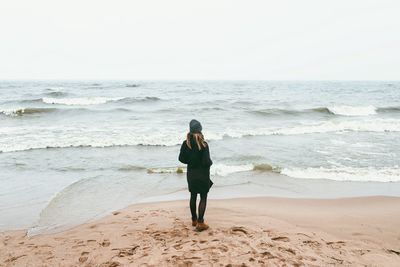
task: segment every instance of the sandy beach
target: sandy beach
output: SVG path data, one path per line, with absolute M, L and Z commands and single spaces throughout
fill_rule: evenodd
M 317 267 L 335 266 L 400 267 L 400 57 L 399 48 L 400 1 L 391 0 L 371 1 L 229 1 L 173 1 L 23 0 L 0 2 L 0 31 L 2 36 L 0 53 L 0 267 L 106 267 L 131 266 L 178 267 L 191 266 L 250 267 L 254 266 Z
M 191 225 L 187 201 L 179 201 L 136 204 L 115 212 L 99 220 L 58 233 L 27 236 L 26 231 L 9 231 L 0 234 L 0 266 L 200 266 L 369 266 L 399 266 L 400 260 L 400 198 L 392 197 L 377 197 L 349 198 L 326 200 L 278 198 L 263 197 L 221 200 L 209 200 L 206 220 L 210 225 L 210 230 L 197 233 Z

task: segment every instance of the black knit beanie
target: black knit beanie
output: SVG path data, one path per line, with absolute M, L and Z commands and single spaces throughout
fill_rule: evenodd
M 200 133 L 202 130 L 202 126 L 200 122 L 194 119 L 190 121 L 189 125 L 190 129 L 190 133 Z

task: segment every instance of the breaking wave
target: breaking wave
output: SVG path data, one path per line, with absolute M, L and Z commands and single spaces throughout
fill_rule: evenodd
M 400 112 L 400 107 L 392 106 L 394 107 L 380 107 L 378 108 L 374 106 L 370 105 L 371 106 L 342 106 L 320 107 L 308 109 L 302 109 L 298 110 L 294 109 L 280 109 L 276 108 L 268 109 L 264 109 L 252 111 L 250 112 L 259 115 L 265 115 L 269 116 L 274 115 L 302 115 L 315 113 L 316 114 L 336 115 L 343 116 L 365 116 L 374 115 L 380 113 L 387 113 Z
M 376 120 L 354 121 L 356 120 L 336 121 L 326 121 L 318 123 L 300 124 L 292 127 L 276 128 L 263 128 L 251 130 L 248 129 L 244 130 L 237 129 L 233 130 L 227 130 L 226 133 L 218 134 L 208 134 L 207 136 L 211 139 L 219 140 L 225 137 L 238 138 L 246 136 L 255 136 L 278 135 L 296 135 L 320 133 L 339 132 L 400 132 L 400 120 L 394 119 L 374 119 Z
M 34 114 L 48 114 L 56 112 L 68 113 L 79 112 L 89 112 L 93 113 L 110 112 L 132 112 L 132 109 L 122 108 L 106 109 L 102 110 L 98 110 L 83 108 L 76 108 L 78 107 L 70 108 L 39 108 L 41 107 L 34 108 L 28 107 L 26 108 L 20 108 L 8 109 L 0 110 L 0 113 L 9 117 L 17 117 L 29 115 Z
M 391 168 L 385 167 L 386 168 L 377 169 L 373 167 L 366 168 L 340 167 L 334 167 L 328 168 L 324 167 L 314 168 L 282 168 L 278 166 L 274 166 L 266 163 L 256 164 L 229 165 L 218 163 L 211 166 L 210 173 L 213 176 L 226 176 L 234 173 L 255 171 L 260 172 L 266 172 L 279 173 L 293 178 L 312 179 L 326 179 L 340 181 L 361 181 L 366 182 L 370 181 L 387 182 L 393 182 L 400 181 L 400 169 L 398 165 Z M 163 168 L 151 168 L 147 169 L 148 174 L 159 173 L 186 173 L 186 167 L 165 167 Z M 141 170 L 143 169 L 135 166 L 134 170 Z
M 226 176 L 230 174 L 241 172 L 253 171 L 266 172 L 274 172 L 279 173 L 281 168 L 266 164 L 250 164 L 252 163 L 247 164 L 235 165 L 218 163 L 212 165 L 210 169 L 210 175 L 215 176 Z M 186 167 L 165 167 L 161 168 L 148 168 L 146 172 L 150 174 L 157 173 L 186 173 L 187 171 Z M 135 170 L 139 170 L 136 167 Z
M 324 167 L 314 168 L 311 167 L 307 168 L 283 168 L 264 163 L 262 164 L 254 164 L 230 165 L 222 164 L 218 163 L 211 166 L 210 173 L 213 176 L 226 176 L 234 173 L 255 171 L 262 172 L 268 172 L 279 173 L 293 178 L 312 179 L 326 179 L 340 181 L 359 181 L 366 182 L 370 181 L 387 182 L 395 182 L 400 181 L 400 169 L 398 165 L 391 168 L 387 167 L 379 169 L 373 167 L 365 168 L 360 167 L 356 168 L 352 167 L 334 167 L 328 168 Z M 182 167 L 168 167 L 166 168 L 154 168 L 148 169 L 148 173 L 186 173 L 186 168 Z
M 320 167 L 318 168 L 286 168 L 282 169 L 281 173 L 288 176 L 295 178 L 314 179 L 325 179 L 341 181 L 361 181 L 365 182 L 369 181 L 390 182 L 400 181 L 400 169 L 397 165 L 392 168 L 384 167 L 386 168 L 378 169 L 372 167 L 368 168 L 341 167 L 329 168 Z
M 321 122 L 323 123 L 306 124 L 278 130 L 272 132 L 272 134 L 292 135 L 301 134 L 321 133 L 334 132 L 344 132 L 348 131 L 361 132 L 400 132 L 400 120 L 392 119 L 376 119 L 378 120 L 358 121 L 352 121 L 354 120 L 335 122 L 331 121 Z
M 371 105 L 369 106 L 336 106 L 330 107 L 328 108 L 330 112 L 337 115 L 348 116 L 364 116 L 373 115 L 377 113 L 377 111 L 376 113 L 377 108 Z
M 75 147 L 101 147 L 124 146 L 133 146 L 137 145 L 146 146 L 174 146 L 180 144 L 182 135 L 176 134 L 176 129 L 165 129 L 164 131 L 148 133 L 138 132 L 138 129 L 130 127 L 117 127 L 113 129 L 105 129 L 98 127 L 83 129 L 64 126 L 60 128 L 53 126 L 47 127 L 32 127 L 21 129 L 10 127 L 4 127 L 0 128 L 0 133 L 3 137 L 0 141 L 0 152 L 8 152 L 35 149 Z M 248 136 L 289 135 L 316 134 L 320 133 L 341 132 L 400 132 L 400 120 L 392 119 L 374 119 L 376 120 L 356 121 L 352 120 L 346 121 L 327 121 L 319 123 L 307 124 L 301 124 L 296 126 L 281 128 L 237 129 L 226 129 L 222 132 L 204 132 L 208 140 L 220 140 L 226 138 L 240 138 Z
M 186 173 L 187 171 L 188 170 L 184 167 L 165 167 L 161 168 L 148 168 L 147 171 L 148 174 L 159 173 L 157 174 L 166 173 L 178 173 L 178 174 L 182 173 Z
M 53 112 L 57 110 L 56 108 L 15 108 L 17 109 L 0 110 L 0 113 L 4 114 L 4 115 L 13 117 L 16 116 L 20 116 L 32 114 L 45 113 L 49 113 Z
M 210 175 L 226 176 L 233 173 L 252 171 L 267 172 L 274 172 L 278 173 L 280 172 L 280 168 L 279 167 L 275 167 L 269 164 L 256 164 L 248 163 L 250 164 L 237 165 L 215 164 L 211 166 Z
M 130 165 L 127 165 L 123 166 L 117 169 L 120 171 L 127 171 L 125 172 L 134 171 L 141 171 L 147 169 L 145 168 L 140 166 Z

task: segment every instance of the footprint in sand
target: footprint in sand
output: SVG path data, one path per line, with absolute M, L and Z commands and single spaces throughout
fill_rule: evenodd
M 305 265 L 301 262 L 291 262 L 290 264 L 295 267 L 298 267 L 303 266 Z
M 88 259 L 89 252 L 82 252 L 80 258 L 79 257 L 79 262 L 82 263 L 86 262 Z
M 331 256 L 330 258 L 334 260 L 341 265 L 343 264 L 344 260 L 336 258 Z
M 351 250 L 353 253 L 358 255 L 361 256 L 371 251 L 372 250 L 367 249 L 363 250 L 364 249 L 358 249 L 354 250 Z M 399 254 L 400 256 L 400 251 Z
M 7 263 L 10 263 L 15 261 L 22 257 L 28 256 L 24 254 L 25 255 L 13 256 L 10 258 L 9 258 L 5 261 L 3 262 Z
M 227 247 L 229 246 L 221 245 L 217 248 L 221 251 L 224 252 L 228 252 L 229 248 Z
M 309 240 L 305 240 L 307 241 L 303 241 L 303 245 L 304 244 L 308 245 L 314 248 L 320 248 L 321 246 L 321 244 L 317 241 Z
M 262 249 L 266 249 L 274 247 L 275 246 L 271 243 L 265 242 L 259 242 L 261 243 L 257 244 L 257 247 Z
M 167 214 L 172 213 L 170 211 L 161 209 L 161 210 L 158 212 Z
M 296 255 L 296 253 L 293 249 L 289 248 L 282 247 L 278 247 L 278 250 L 282 252 L 287 252 L 293 255 Z
M 391 249 L 386 250 L 390 253 L 396 254 L 396 255 L 400 256 L 400 251 L 398 251 Z M 368 251 L 370 251 L 369 249 Z
M 331 247 L 331 248 L 338 249 L 342 248 L 342 246 L 346 244 L 344 241 L 339 241 L 333 242 L 334 241 L 330 242 L 327 242 L 325 243 Z
M 114 267 L 121 266 L 121 263 L 114 261 L 110 261 L 103 263 L 98 266 L 100 267 Z
M 110 246 L 111 243 L 110 242 L 108 239 L 103 240 L 100 244 L 102 247 L 106 247 Z
M 178 250 L 182 249 L 182 245 L 180 244 L 176 244 L 172 246 L 177 250 Z
M 267 257 L 267 259 L 272 259 L 277 257 L 275 256 L 271 253 L 267 251 L 262 252 L 260 253 L 263 257 Z
M 311 236 L 303 233 L 296 233 L 296 235 L 301 235 L 309 238 L 313 238 Z
M 275 237 L 271 238 L 271 240 L 276 241 L 288 242 L 291 240 L 287 237 L 283 236 L 277 236 L 279 237 Z
M 240 232 L 246 235 L 248 235 L 248 231 L 243 227 L 239 226 L 234 226 L 236 227 L 231 227 L 230 231 L 232 232 L 230 233 L 235 233 Z
M 45 245 L 40 245 L 40 247 L 45 248 L 52 248 L 52 246 L 47 244 L 43 244 Z M 82 241 L 81 241 L 76 244 L 81 244 L 84 242 Z
M 111 250 L 117 250 L 119 251 L 117 255 L 119 257 L 124 257 L 131 256 L 135 254 L 137 248 L 138 250 L 139 246 L 140 245 L 134 245 L 134 246 L 126 248 L 114 249 Z

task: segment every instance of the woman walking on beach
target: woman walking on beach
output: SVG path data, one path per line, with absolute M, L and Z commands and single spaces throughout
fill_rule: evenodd
M 208 229 L 208 225 L 204 223 L 204 214 L 206 209 L 207 195 L 208 192 L 213 183 L 210 179 L 210 166 L 212 165 L 212 161 L 210 157 L 209 146 L 205 141 L 202 132 L 202 126 L 198 120 L 191 120 L 189 124 L 190 130 L 186 137 L 186 139 L 182 144 L 179 156 L 179 161 L 187 165 L 187 176 L 188 188 L 191 194 L 190 201 L 190 208 L 192 219 L 192 226 L 196 226 L 196 230 L 201 231 Z M 198 217 L 196 210 L 197 195 L 200 194 L 200 202 L 198 208 Z

